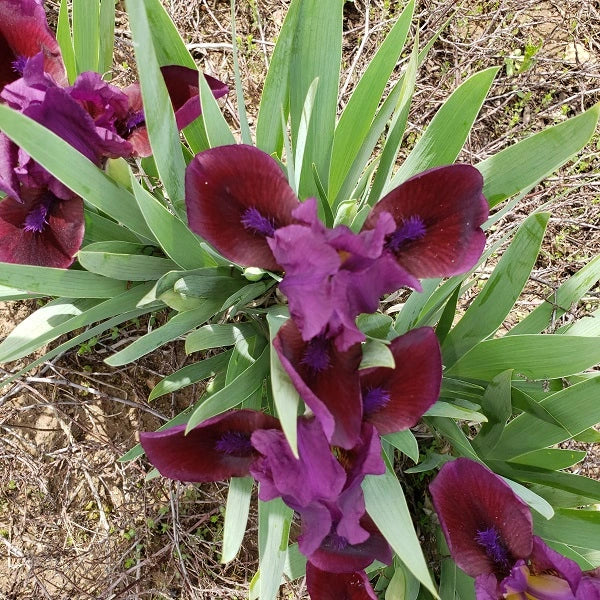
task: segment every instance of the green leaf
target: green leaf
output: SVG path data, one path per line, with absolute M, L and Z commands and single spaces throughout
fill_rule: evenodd
M 380 313 L 366 314 L 362 313 L 357 318 L 357 326 L 367 337 L 382 339 L 387 339 L 394 320 L 388 315 Z
M 558 508 L 553 519 L 547 521 L 534 515 L 534 532 L 542 538 L 579 547 L 600 551 L 600 511 L 592 511 Z
M 441 454 L 431 453 L 426 459 L 419 463 L 414 467 L 408 469 L 404 469 L 404 473 L 414 474 L 417 473 L 433 471 L 435 469 L 439 466 L 451 461 L 454 460 L 452 456 L 448 454 L 439 455 Z
M 413 433 L 409 429 L 402 431 L 400 431 L 382 436 L 382 439 L 386 441 L 417 463 L 419 458 L 419 450 L 417 441 Z
M 560 334 L 593 337 L 600 336 L 600 308 L 590 315 L 580 319 L 574 323 L 569 325 L 565 329 L 561 328 L 558 332 Z
M 71 27 L 69 19 L 68 0 L 61 0 L 58 18 L 56 36 L 59 44 L 69 83 L 73 83 L 77 75 L 73 45 L 71 33 Z
M 11 287 L 0 285 L 0 300 L 5 301 L 25 299 L 38 298 L 44 297 L 42 296 L 44 295 L 31 293 Z
M 454 377 L 461 377 L 490 380 L 503 371 L 512 369 L 530 379 L 552 379 L 570 376 L 600 363 L 600 340 L 596 338 L 554 335 L 517 335 L 488 340 L 479 343 L 447 370 L 445 374 Z
M 73 40 L 77 71 L 79 73 L 98 70 L 99 45 L 99 0 L 72 0 Z
M 270 361 L 271 381 L 274 404 L 284 433 L 294 456 L 298 459 L 297 436 L 297 422 L 298 408 L 300 404 L 300 396 L 282 365 L 277 353 L 272 349 L 270 353 Z M 284 312 L 285 308 L 278 311 L 273 311 L 266 315 L 269 328 L 271 349 L 274 338 L 279 329 L 285 322 L 289 316 Z
M 130 230 L 112 220 L 94 212 L 94 209 L 84 209 L 85 227 L 85 233 L 83 245 L 94 243 L 94 242 L 119 240 L 120 241 L 139 242 L 139 238 Z
M 386 589 L 385 596 L 385 600 L 417 600 L 420 588 L 420 584 L 402 564 L 396 566 L 393 576 Z
M 402 52 L 414 12 L 414 1 L 410 0 L 389 32 L 354 89 L 336 127 L 332 145 L 328 190 L 328 195 L 332 204 L 337 205 L 336 199 L 343 183 L 370 129 L 380 101 L 391 74 Z
M 233 135 L 205 78 L 201 72 L 199 75 L 199 84 L 202 112 L 201 116 L 209 143 L 210 147 L 225 145 L 235 144 L 236 141 Z
M 424 416 L 433 417 L 445 417 L 476 422 L 483 422 L 487 421 L 487 417 L 483 414 L 477 411 L 454 404 L 440 400 L 438 400 L 433 406 L 428 409 Z
M 244 371 L 223 388 L 211 396 L 194 411 L 190 417 L 187 427 L 187 432 L 206 419 L 222 413 L 234 407 L 239 404 L 261 386 L 269 368 L 269 349 L 267 345 L 263 350 L 260 356 Z
M 69 298 L 108 298 L 123 292 L 126 288 L 126 283 L 84 271 L 70 270 L 55 268 L 6 263 L 0 263 L 0 284 L 10 287 L 18 288 L 49 296 L 61 296 Z
M 284 136 L 284 127 L 280 118 L 274 118 L 274 115 L 280 115 L 283 111 L 284 123 L 287 122 L 289 110 L 290 64 L 293 44 L 297 26 L 299 12 L 302 0 L 293 0 L 289 7 L 280 31 L 267 73 L 262 94 L 256 128 L 256 145 L 266 153 L 281 156 Z
M 384 194 L 396 187 L 415 174 L 432 167 L 443 165 L 452 164 L 460 152 L 484 101 L 499 67 L 492 67 L 473 75 L 457 88 L 437 112 L 410 154 L 383 190 Z
M 312 112 L 318 87 L 319 79 L 315 78 L 308 89 L 301 113 L 299 127 L 295 145 L 294 168 L 294 182 L 293 187 L 297 192 L 300 188 L 300 178 L 302 171 L 302 167 Z
M 565 282 L 553 293 L 549 296 L 520 322 L 508 331 L 507 335 L 541 333 L 555 319 L 559 318 L 571 309 L 582 297 L 587 292 L 600 280 L 600 256 L 596 256 L 587 264 Z
M 146 225 L 132 194 L 118 185 L 101 170 L 69 144 L 58 136 L 22 114 L 0 104 L 0 129 L 27 152 L 34 160 L 38 162 L 64 184 L 92 205 L 124 225 L 134 232 L 152 241 L 153 235 Z
M 229 562 L 235 558 L 241 546 L 246 528 L 249 512 L 253 482 L 253 477 L 232 477 L 230 481 L 224 520 L 223 545 L 221 563 L 225 563 Z
M 493 334 L 506 318 L 520 294 L 536 261 L 549 217 L 548 213 L 537 213 L 527 218 L 517 232 L 512 242 L 501 258 L 485 285 L 460 320 L 446 337 L 442 349 L 445 365 L 450 366 L 480 341 Z
M 542 497 L 530 490 L 526 487 L 516 482 L 506 478 L 503 478 L 505 482 L 509 485 L 516 494 L 534 510 L 544 517 L 546 519 L 551 519 L 555 513 L 553 507 Z
M 77 255 L 79 263 L 90 272 L 114 279 L 128 281 L 141 281 L 156 280 L 178 267 L 173 261 L 165 258 L 143 254 L 146 245 L 127 242 L 111 242 L 98 242 L 88 245 L 80 250 Z
M 293 510 L 286 506 L 279 497 L 268 502 L 259 501 L 259 528 L 258 536 L 259 544 L 259 567 L 260 571 L 259 590 L 259 600 L 276 600 L 286 559 L 290 526 L 292 521 Z
M 511 458 L 510 462 L 552 470 L 559 470 L 566 469 L 576 464 L 581 461 L 586 457 L 587 453 L 582 451 L 552 448 L 543 448 L 545 449 L 536 450 Z
M 362 359 L 359 366 L 359 370 L 375 367 L 380 367 L 395 368 L 395 362 L 394 357 L 387 344 L 381 341 L 373 339 L 367 339 L 363 346 Z
M 486 389 L 482 399 L 482 412 L 486 415 L 488 422 L 483 424 L 478 434 L 472 441 L 473 445 L 482 456 L 486 456 L 495 448 L 512 413 L 511 396 L 512 370 L 509 369 L 494 377 Z
M 402 488 L 395 475 L 388 470 L 384 475 L 377 476 L 367 475 L 362 484 L 367 511 L 379 529 L 405 566 L 437 599 L 438 597 L 422 551 L 420 543 L 415 531 Z
M 431 425 L 440 434 L 450 442 L 458 454 L 474 460 L 480 460 L 468 439 L 455 421 L 449 418 L 432 416 L 433 417 L 425 417 L 425 422 Z
M 202 245 L 202 240 L 188 228 L 186 224 L 173 214 L 154 197 L 140 185 L 131 172 L 131 184 L 140 210 L 149 228 L 165 253 L 183 269 L 192 269 L 213 266 L 215 262 Z
M 203 307 L 178 314 L 171 318 L 166 324 L 155 329 L 139 338 L 120 351 L 107 358 L 104 362 L 111 366 L 120 366 L 131 363 L 166 343 L 186 333 L 199 324 L 213 316 L 218 308 L 218 303 L 207 301 Z
M 535 416 L 527 413 L 522 413 L 510 422 L 503 431 L 499 441 L 493 451 L 494 458 L 508 459 L 559 443 L 580 433 L 600 422 L 600 404 L 597 397 L 600 392 L 600 378 L 594 378 L 577 384 L 551 395 L 539 403 L 540 408 L 547 412 L 558 425 L 551 422 L 541 420 Z
M 147 401 L 151 401 L 166 394 L 172 393 L 178 390 L 213 376 L 225 369 L 231 355 L 231 349 L 187 366 L 163 378 L 152 390 Z
M 290 111 L 293 147 L 297 147 L 297 143 L 304 104 L 309 89 L 313 81 L 318 78 L 319 82 L 306 141 L 306 150 L 303 157 L 299 194 L 301 198 L 318 195 L 318 191 L 311 172 L 311 165 L 315 163 L 317 172 L 323 176 L 329 174 L 329 163 L 337 110 L 338 90 L 341 61 L 342 40 L 343 0 L 331 0 L 327 3 L 320 0 L 301 0 L 290 60 L 290 69 L 287 74 L 290 79 Z
M 184 197 L 185 197 L 184 182 L 185 163 L 183 157 L 179 135 L 171 102 L 157 57 L 146 5 L 135 0 L 128 0 L 127 5 L 128 16 L 134 42 L 134 46 L 144 107 L 145 122 L 156 165 L 166 192 L 178 214 L 185 214 Z
M 113 53 L 115 29 L 115 0 L 101 0 L 99 20 L 99 52 L 98 71 L 103 74 L 105 79 L 109 80 L 113 62 Z
M 239 338 L 246 338 L 256 334 L 257 330 L 252 322 L 233 323 L 206 325 L 189 333 L 186 338 L 185 347 L 186 355 L 211 348 L 215 348 L 234 345 Z
M 588 143 L 596 128 L 600 112 L 600 104 L 596 104 L 585 112 L 553 127 L 550 127 L 507 148 L 476 165 L 484 178 L 484 194 L 491 207 L 524 189 L 532 187 L 557 169 Z

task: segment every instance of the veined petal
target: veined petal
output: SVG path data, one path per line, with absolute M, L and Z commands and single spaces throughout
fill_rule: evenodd
M 431 496 L 452 556 L 459 567 L 472 577 L 494 572 L 500 580 L 505 577 L 518 559 L 525 559 L 530 556 L 533 546 L 532 520 L 529 508 L 500 477 L 478 462 L 465 458 L 459 458 L 444 465 L 430 487 Z
M 84 224 L 83 203 L 81 199 L 59 200 L 49 190 L 24 190 L 22 203 L 11 197 L 0 200 L 0 261 L 4 262 L 61 268 L 69 267 L 81 245 L 84 233 Z
M 306 583 L 308 592 L 312 600 L 378 600 L 365 571 L 358 571 L 351 573 L 334 573 L 323 571 L 319 569 L 309 561 L 306 567 Z
M 394 339 L 389 346 L 395 360 L 395 369 L 381 367 L 361 371 L 360 376 L 365 420 L 373 424 L 382 435 L 407 429 L 415 425 L 422 416 L 438 399 L 442 376 L 442 365 L 439 344 L 433 328 L 422 326 Z
M 577 590 L 582 577 L 582 571 L 578 564 L 574 561 L 562 555 L 546 545 L 544 541 L 536 535 L 533 539 L 533 550 L 530 558 L 531 562 L 531 570 L 536 574 L 550 573 L 555 574 L 567 581 L 574 594 Z
M 345 352 L 340 352 L 331 341 L 325 338 L 315 338 L 309 342 L 304 342 L 296 324 L 291 318 L 280 329 L 273 343 L 283 366 L 303 400 L 314 413 L 330 443 L 345 449 L 352 449 L 359 440 L 362 423 L 362 404 L 360 396 L 358 369 L 361 358 L 360 345 L 355 345 Z
M 252 446 L 250 440 L 252 433 L 261 429 L 279 429 L 278 420 L 261 412 L 246 409 L 227 412 L 203 422 L 185 435 L 185 425 L 175 427 L 162 431 L 140 433 L 140 441 L 149 460 L 164 477 L 187 482 L 207 482 L 224 480 L 234 476 L 249 476 L 251 463 L 258 457 L 258 453 Z
M 13 68 L 13 64 L 21 58 L 30 58 L 41 52 L 44 56 L 44 71 L 50 74 L 59 85 L 67 85 L 66 74 L 58 43 L 48 26 L 42 0 L 0 0 L 0 49 L 0 88 L 21 76 L 17 69 Z
M 293 222 L 292 212 L 299 202 L 275 160 L 255 147 L 244 145 L 231 145 L 209 149 L 195 156 L 186 169 L 186 202 L 189 225 L 192 230 L 205 239 L 227 258 L 243 266 L 255 266 L 271 270 L 281 270 L 267 242 L 267 235 L 245 220 L 256 213 L 275 230 Z
M 574 595 L 567 581 L 562 578 L 550 573 L 538 574 L 532 573 L 530 569 L 523 560 L 519 560 L 512 569 L 509 576 L 502 581 L 500 587 L 502 594 L 499 598 L 505 598 L 508 600 L 521 600 L 521 598 L 526 598 L 534 600 L 576 600 Z
M 396 231 L 387 238 L 386 247 L 393 253 L 400 264 L 416 277 L 445 277 L 465 272 L 475 264 L 482 252 L 485 244 L 485 236 L 480 226 L 488 217 L 488 205 L 482 193 L 483 181 L 481 174 L 472 166 L 458 164 L 430 169 L 411 178 L 393 190 L 375 205 L 365 224 L 365 229 L 373 229 L 380 214 L 385 211 L 391 214 L 396 224 Z

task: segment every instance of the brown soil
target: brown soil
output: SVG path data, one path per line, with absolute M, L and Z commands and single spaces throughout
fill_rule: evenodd
M 161 378 L 191 361 L 178 341 L 126 368 L 110 369 L 101 360 L 152 326 L 148 319 L 122 325 L 115 340 L 109 332 L 91 348 L 82 347 L 56 358 L 0 393 L 0 597 L 13 600 L 45 599 L 200 599 L 245 597 L 256 566 L 256 522 L 254 518 L 240 558 L 227 566 L 219 565 L 220 534 L 226 491 L 221 485 L 187 486 L 157 478 L 146 482 L 149 465 L 143 460 L 120 464 L 115 460 L 135 444 L 137 430 L 153 430 L 194 401 L 202 390 L 197 386 L 147 403 L 148 393 Z M 421 68 L 407 135 L 407 149 L 416 140 L 441 103 L 468 75 L 496 64 L 502 67 L 460 159 L 466 162 L 477 162 L 527 135 L 584 110 L 600 99 L 600 47 L 596 38 L 600 25 L 600 4 L 594 1 L 482 0 L 424 0 L 418 3 L 419 34 L 422 46 L 449 17 L 450 22 Z M 551 225 L 530 282 L 506 328 L 532 309 L 598 252 L 600 241 L 600 188 L 599 137 L 595 137 L 573 162 L 538 186 L 506 220 L 519 221 L 543 203 L 553 200 Z M 164 1 L 201 68 L 232 83 L 232 64 L 227 0 Z M 237 32 L 242 41 L 241 64 L 251 122 L 256 116 L 266 65 L 288 4 L 285 0 L 255 0 L 237 3 Z M 364 1 L 346 2 L 342 104 L 403 5 L 402 1 L 372 0 L 366 15 Z M 120 85 L 131 80 L 132 51 L 125 15 L 118 11 L 115 81 Z M 0 306 L 0 339 L 36 305 L 34 301 Z M 597 287 L 566 315 L 555 326 L 598 309 Z M 599 448 L 587 447 L 588 455 L 579 472 L 598 477 L 600 466 Z M 283 598 L 306 598 L 302 582 L 288 587 Z M 235 99 L 232 93 L 225 103 L 225 114 L 235 127 Z M 56 15 L 57 1 L 46 2 L 51 15 Z M 20 365 L 3 366 L 8 373 Z

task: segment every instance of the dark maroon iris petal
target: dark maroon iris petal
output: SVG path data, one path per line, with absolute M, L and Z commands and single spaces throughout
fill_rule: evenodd
M 249 209 L 255 209 L 261 217 L 261 224 L 268 221 L 275 230 L 292 222 L 292 212 L 299 202 L 276 161 L 267 154 L 252 146 L 234 145 L 213 148 L 197 155 L 187 167 L 186 176 L 186 202 L 189 225 L 192 230 L 205 239 L 227 258 L 244 266 L 254 266 L 272 270 L 281 270 L 267 242 L 268 238 L 245 226 L 243 221 Z
M 365 224 L 365 229 L 372 229 L 383 212 L 391 213 L 397 228 L 387 240 L 387 246 L 401 265 L 416 277 L 445 277 L 465 272 L 476 263 L 485 246 L 485 237 L 480 227 L 488 215 L 488 205 L 482 193 L 483 181 L 481 175 L 474 167 L 458 164 L 430 169 L 413 177 L 393 190 L 375 205 Z
M 500 580 L 508 575 L 511 567 L 520 559 L 526 559 L 532 554 L 533 544 L 532 518 L 528 507 L 501 478 L 481 464 L 466 458 L 459 458 L 444 465 L 430 487 L 433 503 L 452 556 L 459 567 L 472 577 L 492 573 Z M 496 560 L 501 554 L 503 559 L 500 563 Z
M 309 348 L 309 343 L 303 341 L 301 334 L 294 321 L 290 319 L 280 329 L 273 343 L 283 366 L 303 400 L 315 415 L 331 444 L 349 449 L 357 443 L 360 435 L 362 420 L 362 403 L 360 395 L 358 368 L 362 354 L 358 343 L 345 352 L 340 352 L 330 340 L 325 340 L 329 347 L 319 348 L 317 356 Z M 312 367 L 323 367 L 323 353 L 326 349 L 329 363 L 324 369 L 317 370 Z M 306 361 L 307 353 L 313 366 L 308 365 Z
M 309 561 L 306 567 L 306 585 L 310 597 L 316 600 L 377 600 L 377 596 L 374 591 L 365 572 L 361 571 L 346 573 L 332 573 L 319 569 Z
M 180 426 L 162 431 L 140 433 L 140 441 L 149 460 L 160 472 L 163 476 L 182 481 L 193 482 L 204 482 L 225 480 L 233 476 L 249 476 L 251 463 L 259 456 L 247 442 L 251 434 L 260 429 L 279 429 L 278 420 L 261 412 L 249 410 L 239 410 L 225 413 L 212 418 L 202 423 L 185 435 L 186 426 Z
M 395 369 L 381 367 L 360 371 L 360 377 L 363 400 L 365 419 L 374 425 L 382 435 L 399 431 L 414 426 L 421 417 L 438 399 L 441 384 L 442 372 L 441 355 L 438 340 L 432 328 L 422 327 L 411 331 L 394 339 L 389 347 L 395 360 Z
M 83 239 L 84 229 L 83 201 L 79 198 L 64 200 L 57 199 L 50 191 L 42 189 L 25 189 L 22 195 L 22 202 L 10 197 L 0 200 L 0 261 L 21 264 L 66 268 L 71 265 Z
M 52 76 L 57 84 L 66 85 L 66 75 L 60 52 L 60 48 L 54 35 L 48 26 L 42 0 L 0 0 L 0 90 L 5 85 L 19 78 L 22 73 L 23 60 L 42 53 L 44 64 L 44 71 Z M 16 62 L 17 70 L 12 67 Z

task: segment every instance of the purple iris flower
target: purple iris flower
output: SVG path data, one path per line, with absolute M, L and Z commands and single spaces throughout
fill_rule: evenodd
M 363 419 L 376 427 L 379 433 L 383 435 L 407 429 L 415 425 L 422 416 L 438 399 L 442 376 L 441 354 L 437 338 L 432 328 L 422 326 L 394 339 L 389 347 L 395 360 L 395 369 L 382 367 L 368 369 L 360 371 L 360 384 L 362 392 L 363 412 Z
M 331 448 L 317 420 L 305 417 L 298 420 L 298 458 L 294 457 L 282 432 L 276 431 L 257 431 L 252 436 L 252 445 L 263 455 L 251 466 L 251 473 L 260 483 L 259 497 L 264 501 L 279 497 L 299 514 L 301 519 L 301 534 L 298 541 L 300 550 L 318 568 L 332 572 L 351 572 L 363 569 L 376 559 L 386 562 L 392 558 L 389 546 L 366 514 L 361 484 L 366 474 L 380 474 L 385 471 L 379 438 L 373 426 L 364 423 L 357 446 L 349 450 Z
M 67 81 L 59 46 L 55 37 L 48 26 L 42 0 L 0 0 L 0 91 L 6 85 L 21 77 L 26 60 L 42 52 L 44 71 L 52 77 L 57 84 L 66 85 Z
M 161 70 L 175 114 L 178 129 L 182 130 L 200 116 L 201 110 L 199 91 L 199 72 L 195 69 L 176 65 L 162 66 Z M 145 122 L 140 85 L 136 82 L 123 89 L 124 93 L 127 97 L 127 109 L 125 114 L 116 119 L 116 130 L 133 146 L 133 156 L 147 157 L 152 154 Z M 227 85 L 215 78 L 204 75 L 215 98 L 219 98 L 227 94 L 229 90 Z
M 482 464 L 466 458 L 459 458 L 444 465 L 430 487 L 433 503 L 452 556 L 458 566 L 475 579 L 476 600 L 491 600 L 527 598 L 531 600 L 574 600 L 593 599 L 592 591 L 598 595 L 593 572 L 583 575 L 579 566 L 573 561 L 552 550 L 539 538 L 533 535 L 532 520 L 529 508 L 512 490 L 508 484 Z
M 465 272 L 474 265 L 482 253 L 485 243 L 485 237 L 480 225 L 488 218 L 488 204 L 482 193 L 483 181 L 481 174 L 472 166 L 461 164 L 433 168 L 414 176 L 390 192 L 375 205 L 364 225 L 364 229 L 374 229 L 381 214 L 385 212 L 391 214 L 395 222 L 395 228 L 386 238 L 386 248 L 406 270 L 418 278 L 445 277 Z
M 208 482 L 225 480 L 233 476 L 249 476 L 252 463 L 261 457 L 251 442 L 251 435 L 258 430 L 278 430 L 280 426 L 278 420 L 261 412 L 245 409 L 224 413 L 207 420 L 185 434 L 185 424 L 161 431 L 140 433 L 140 442 L 149 460 L 164 477 L 187 482 Z
M 365 336 L 356 326 L 355 320 L 359 313 L 372 313 L 377 309 L 381 296 L 405 286 L 420 288 L 419 282 L 402 268 L 389 253 L 382 254 L 385 238 L 395 228 L 394 222 L 389 214 L 380 214 L 374 229 L 356 234 L 343 225 L 329 230 L 318 219 L 315 199 L 309 199 L 291 213 L 298 223 L 277 230 L 268 242 L 277 261 L 285 269 L 285 276 L 280 285 L 281 291 L 287 296 L 291 315 L 296 322 L 305 341 L 320 335 L 335 339 L 336 346 L 341 350 L 346 350 L 355 344 L 364 340 Z
M 290 319 L 281 328 L 273 341 L 273 345 L 285 370 L 304 401 L 315 415 L 329 442 L 333 445 L 348 449 L 352 448 L 357 443 L 361 430 L 363 413 L 358 369 L 362 355 L 360 344 L 356 344 L 342 353 L 330 339 L 320 335 L 305 343 L 300 331 L 294 320 Z
M 347 573 L 333 573 L 321 570 L 311 563 L 307 561 L 306 572 L 306 584 L 308 592 L 311 598 L 321 600 L 377 600 L 377 596 L 374 591 L 366 574 L 364 571 L 359 571 Z
M 292 211 L 300 204 L 277 162 L 267 154 L 252 146 L 244 145 L 229 145 L 210 149 L 196 155 L 186 170 L 186 202 L 189 227 L 210 243 L 227 258 L 243 266 L 253 266 L 271 270 L 282 270 L 269 247 L 268 240 L 277 229 L 293 222 Z

